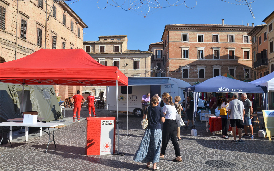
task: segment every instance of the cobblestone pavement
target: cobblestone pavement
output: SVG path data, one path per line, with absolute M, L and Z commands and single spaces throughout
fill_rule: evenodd
M 20 142 L 13 143 L 11 148 L 8 144 L 0 146 L 0 170 L 102 170 L 106 171 L 111 170 L 147 170 L 145 163 L 137 163 L 133 161 L 133 157 L 138 147 L 144 132 L 141 128 L 140 121 L 142 119 L 129 114 L 129 134 L 127 137 L 126 122 L 126 114 L 119 114 L 120 126 L 120 138 L 119 151 L 125 155 L 85 156 L 86 134 L 86 121 L 85 119 L 88 115 L 88 111 L 83 107 L 81 114 L 82 119 L 81 122 L 72 123 L 72 109 L 66 110 L 66 117 L 64 122 L 67 126 L 55 131 L 55 138 L 57 146 L 55 151 L 54 144 L 50 142 L 48 153 L 45 153 L 46 145 L 48 141 L 48 137 L 46 134 L 41 137 L 32 137 L 31 135 L 28 143 Z M 177 163 L 172 161 L 175 157 L 175 153 L 171 142 L 170 141 L 166 153 L 165 160 L 161 160 L 158 164 L 161 170 L 246 170 L 265 170 L 267 171 L 274 170 L 274 142 L 267 139 L 269 138 L 258 138 L 256 134 L 254 140 L 246 139 L 244 143 L 231 143 L 232 138 L 227 140 L 220 138 L 220 134 L 213 135 L 205 131 L 205 123 L 197 122 L 196 126 L 198 133 L 197 137 L 190 136 L 190 130 L 181 129 L 181 134 L 182 140 L 179 141 L 183 162 Z M 116 116 L 116 112 L 101 110 L 97 109 L 97 116 Z M 116 150 L 118 149 L 117 142 L 116 143 Z

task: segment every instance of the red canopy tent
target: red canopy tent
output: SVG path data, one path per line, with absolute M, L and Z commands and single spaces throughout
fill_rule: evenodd
M 20 59 L 0 64 L 0 82 L 17 84 L 38 85 L 67 85 L 90 86 L 116 86 L 117 117 L 118 141 L 118 154 L 119 152 L 119 137 L 118 114 L 118 86 L 128 86 L 128 78 L 115 66 L 104 66 L 100 64 L 96 61 L 82 49 L 42 49 L 40 50 Z
M 62 85 L 95 86 L 115 86 L 118 79 L 118 86 L 124 86 L 128 85 L 128 79 L 117 67 L 113 66 L 104 66 L 100 64 L 96 61 L 82 49 L 42 49 L 40 50 L 20 59 L 0 64 L 0 80 L 1 82 L 17 84 L 38 85 Z

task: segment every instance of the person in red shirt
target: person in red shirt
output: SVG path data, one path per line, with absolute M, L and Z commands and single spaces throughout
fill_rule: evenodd
M 95 109 L 94 102 L 96 102 L 96 100 L 94 96 L 93 97 L 91 93 L 89 93 L 89 96 L 87 98 L 88 103 L 89 115 L 91 118 L 91 108 L 93 112 L 93 116 L 96 117 Z
M 82 104 L 85 100 L 83 96 L 79 94 L 81 93 L 79 92 L 81 91 L 77 90 L 77 94 L 73 96 L 74 103 L 73 116 L 73 122 L 75 121 L 76 115 L 77 110 L 78 112 L 78 116 L 77 118 L 79 123 L 80 121 L 80 116 L 81 106 Z

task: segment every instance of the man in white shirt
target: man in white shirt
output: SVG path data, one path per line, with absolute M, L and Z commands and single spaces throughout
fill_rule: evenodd
M 241 128 L 244 128 L 243 122 L 244 116 L 244 106 L 242 101 L 238 100 L 238 95 L 239 94 L 235 93 L 233 95 L 233 100 L 229 102 L 228 113 L 228 118 L 230 119 L 230 123 L 232 128 L 232 131 L 234 139 L 232 142 L 237 142 L 236 139 L 236 125 L 238 129 L 239 138 L 238 142 L 244 142 L 241 139 L 242 135 L 242 131 Z

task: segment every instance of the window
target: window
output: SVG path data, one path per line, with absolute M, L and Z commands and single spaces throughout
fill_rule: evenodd
M 213 69 L 213 77 L 219 76 L 220 74 L 220 69 Z
M 105 58 L 99 58 L 99 63 L 102 65 L 107 66 L 107 61 L 105 61 Z
M 63 17 L 63 25 L 67 26 L 66 25 L 66 14 L 64 12 Z
M 267 39 L 267 32 L 264 32 L 264 41 L 268 40 Z
M 273 72 L 274 70 L 274 64 L 271 64 L 271 72 Z
M 198 78 L 205 78 L 205 69 L 199 69 L 198 72 Z
M 5 30 L 5 17 L 6 9 L 4 7 L 0 6 L 0 29 Z
M 252 38 L 254 44 L 255 42 L 256 44 L 256 36 L 255 36 Z
M 184 69 L 183 68 L 182 73 L 183 78 L 189 78 L 188 74 L 189 75 L 188 73 L 188 69 Z
M 100 53 L 104 53 L 105 51 L 105 46 L 100 46 Z
M 244 75 L 245 73 L 244 78 L 250 78 L 250 76 L 249 69 L 244 69 Z
M 246 35 L 244 35 L 243 38 L 243 42 L 245 43 L 249 43 L 249 37 Z
M 259 45 L 261 45 L 261 35 L 259 38 Z
M 235 59 L 235 55 L 234 52 L 236 51 L 232 50 L 229 50 L 229 59 Z
M 219 42 L 218 35 L 213 35 L 212 38 L 212 42 Z
M 182 34 L 182 41 L 187 42 L 188 42 L 188 34 L 186 33 L 184 34 Z
M 54 4 L 53 7 L 53 17 L 56 18 L 56 8 Z
M 56 49 L 56 46 L 57 36 L 52 36 L 52 49 Z
M 272 30 L 272 22 L 269 26 L 269 32 L 273 31 Z
M 204 59 L 203 50 L 198 50 L 198 59 Z
M 43 0 L 38 0 L 38 7 L 44 8 L 43 7 Z
M 114 46 L 114 52 L 120 52 L 120 46 Z
M 133 63 L 134 68 L 132 69 L 140 69 L 140 61 L 136 60 L 134 60 L 134 65 Z
M 74 25 L 73 21 L 71 21 L 71 31 L 73 31 L 73 27 Z
M 204 42 L 203 35 L 198 35 L 198 42 Z
M 256 61 L 256 51 L 253 51 L 253 61 Z
M 27 21 L 23 20 L 22 18 L 21 21 L 21 32 L 20 36 L 22 39 L 26 39 L 27 23 Z
M 184 59 L 189 58 L 189 54 L 188 56 L 189 52 L 189 49 L 187 48 L 182 48 L 182 58 L 186 58 Z
M 228 42 L 234 42 L 235 40 L 234 39 L 234 35 L 228 35 Z
M 244 51 L 244 59 L 250 59 L 249 55 L 249 51 Z
M 162 57 L 162 50 L 156 50 L 156 57 L 157 59 L 161 59 Z
M 161 68 L 161 63 L 157 63 L 157 70 L 160 70 Z
M 80 28 L 78 28 L 78 38 L 80 38 Z
M 37 45 L 40 47 L 42 47 L 42 30 L 39 28 L 37 28 Z
M 235 77 L 235 69 L 229 69 L 229 75 L 231 75 L 231 76 Z
M 62 48 L 65 49 L 66 43 L 67 42 L 62 42 Z
M 85 48 L 87 53 L 90 53 L 91 51 L 91 47 L 88 45 L 86 45 Z
M 219 53 L 219 49 L 213 49 L 213 59 L 219 59 L 220 58 Z
M 270 53 L 274 52 L 273 51 L 273 41 L 271 41 L 270 44 Z
M 121 86 L 121 94 L 132 94 L 132 86 Z M 127 91 L 128 89 L 128 93 Z M 127 89 L 127 87 L 128 87 L 128 88 Z
M 119 70 L 119 64 L 120 59 L 118 58 L 114 58 L 113 61 L 113 66 L 114 66 L 118 67 Z

